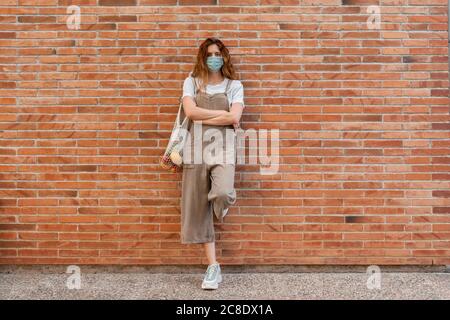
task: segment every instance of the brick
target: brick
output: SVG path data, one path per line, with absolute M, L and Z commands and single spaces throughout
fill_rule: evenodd
M 133 6 L 137 5 L 137 0 L 98 0 L 99 7 L 100 6 Z M 144 4 L 143 2 L 142 4 Z

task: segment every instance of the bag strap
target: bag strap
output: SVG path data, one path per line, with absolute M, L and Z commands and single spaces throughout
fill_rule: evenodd
M 180 97 L 180 103 L 178 112 L 177 117 L 178 121 L 177 125 L 181 126 L 181 125 L 186 117 L 183 106 L 182 97 Z M 196 89 L 197 90 L 196 80 L 193 76 L 192 78 L 194 83 L 194 93 L 195 97 L 197 93 Z
M 226 88 L 225 91 L 226 96 L 228 93 L 228 91 L 230 87 L 233 80 L 228 79 L 227 82 Z
M 185 115 L 182 101 L 181 101 L 179 106 L 178 113 L 176 118 L 177 122 L 176 124 L 179 126 L 180 126 L 185 118 Z
M 197 83 L 196 78 L 192 77 L 193 78 L 194 88 L 194 96 L 198 95 L 197 94 L 197 89 L 198 91 L 197 87 Z

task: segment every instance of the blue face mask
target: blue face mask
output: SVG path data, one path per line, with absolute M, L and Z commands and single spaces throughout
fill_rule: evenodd
M 220 70 L 223 65 L 223 59 L 224 58 L 215 56 L 211 56 L 207 58 L 207 63 L 206 61 L 208 68 L 212 71 L 216 71 Z

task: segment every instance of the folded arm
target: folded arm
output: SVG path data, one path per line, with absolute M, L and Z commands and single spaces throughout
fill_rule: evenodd
M 233 103 L 229 111 L 223 110 L 211 110 L 198 107 L 190 95 L 183 98 L 183 106 L 186 116 L 195 122 L 200 120 L 203 124 L 216 125 L 228 125 L 232 124 L 236 128 L 238 128 L 240 120 L 243 110 L 243 105 L 240 103 Z
M 228 125 L 232 124 L 236 129 L 237 127 L 238 129 L 240 120 L 243 110 L 243 105 L 240 103 L 233 103 L 230 109 L 230 111 L 227 111 L 223 110 L 224 114 L 210 119 L 204 120 L 202 122 L 203 124 L 218 125 Z
M 184 111 L 187 117 L 192 120 L 205 120 L 210 119 L 221 116 L 224 116 L 227 112 L 223 110 L 211 110 L 198 107 L 194 101 L 191 96 L 185 96 L 183 99 L 183 105 Z

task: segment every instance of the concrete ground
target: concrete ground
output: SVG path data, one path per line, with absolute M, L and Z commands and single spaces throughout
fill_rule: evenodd
M 223 281 L 218 290 L 206 291 L 200 288 L 204 270 L 202 266 L 195 267 L 123 268 L 87 266 L 80 266 L 80 288 L 69 289 L 67 283 L 77 286 L 76 275 L 66 273 L 68 266 L 32 266 L 0 266 L 0 300 L 17 299 L 168 299 L 244 299 L 248 300 L 257 299 L 399 299 L 450 299 L 450 273 L 448 268 L 412 268 L 400 269 L 381 267 L 381 274 L 372 275 L 368 288 L 367 282 L 370 276 L 363 267 L 345 268 L 295 268 L 279 267 L 279 273 L 276 266 L 266 270 L 248 268 L 244 269 L 222 266 Z

